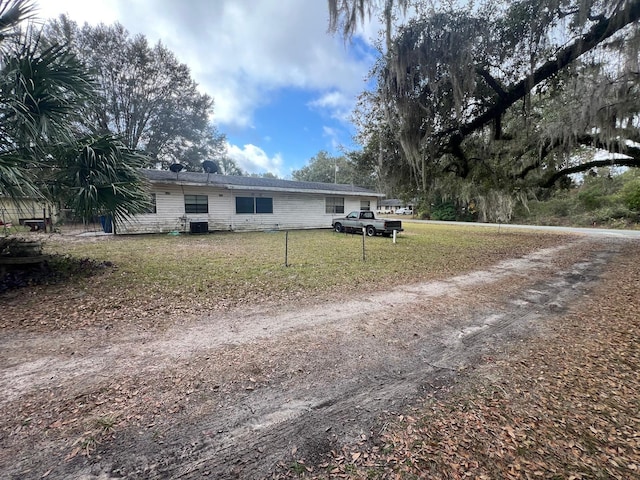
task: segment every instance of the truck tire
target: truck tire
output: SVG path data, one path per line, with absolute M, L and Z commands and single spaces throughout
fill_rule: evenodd
M 372 237 L 376 235 L 376 231 L 374 226 L 370 225 L 366 227 L 366 235 L 370 237 Z
M 334 224 L 334 228 L 335 232 L 340 233 L 344 232 L 343 231 L 343 227 L 341 223 L 338 222 Z

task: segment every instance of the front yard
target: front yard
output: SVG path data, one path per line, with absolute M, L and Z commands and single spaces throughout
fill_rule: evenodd
M 365 238 L 366 260 L 362 259 L 362 236 L 322 231 L 289 232 L 285 267 L 285 232 L 177 236 L 87 237 L 56 235 L 47 238 L 45 252 L 91 259 L 103 266 L 90 276 L 80 275 L 64 283 L 29 287 L 1 294 L 0 385 L 0 476 L 4 478 L 108 479 L 285 478 L 634 478 L 639 466 L 640 355 L 638 350 L 640 255 L 635 240 L 592 239 L 521 232 L 411 224 L 395 245 L 386 238 Z
M 412 224 L 394 245 L 388 238 L 365 238 L 365 261 L 362 261 L 362 235 L 338 234 L 328 230 L 289 232 L 287 267 L 285 267 L 285 232 L 249 233 L 219 233 L 201 236 L 192 235 L 114 236 L 81 237 L 62 235 L 46 236 L 45 252 L 95 260 L 110 265 L 91 278 L 80 277 L 69 283 L 14 291 L 5 296 L 0 328 L 56 329 L 95 325 L 126 325 L 144 328 L 160 328 L 173 322 L 176 316 L 185 318 L 244 305 L 253 306 L 266 302 L 290 302 L 329 294 L 339 297 L 355 291 L 360 292 L 383 290 L 394 285 L 421 282 L 459 274 L 489 265 L 506 258 L 561 243 L 564 237 L 556 235 L 509 232 L 495 230 Z

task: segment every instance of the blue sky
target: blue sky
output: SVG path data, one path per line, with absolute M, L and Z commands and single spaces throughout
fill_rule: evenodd
M 352 43 L 345 43 L 340 36 L 327 34 L 328 10 L 326 0 L 36 0 L 42 21 L 65 13 L 78 23 L 121 23 L 133 35 L 141 32 L 153 43 L 160 41 L 173 51 L 181 61 L 189 66 L 202 91 L 212 96 L 215 102 L 214 122 L 228 138 L 228 153 L 242 169 L 251 173 L 271 172 L 288 179 L 292 171 L 302 168 L 320 149 L 338 155 L 342 148 L 354 148 L 352 137 L 354 132 L 349 116 L 358 94 L 366 88 L 366 77 L 377 53 L 368 46 L 377 29 L 377 23 L 369 23 Z

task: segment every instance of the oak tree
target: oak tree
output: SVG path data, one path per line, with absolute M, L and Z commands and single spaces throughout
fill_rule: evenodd
M 424 195 L 435 190 L 485 203 L 486 213 L 496 212 L 500 203 L 526 197 L 538 189 L 552 187 L 568 175 L 603 165 L 640 166 L 638 142 L 638 60 L 640 0 L 529 0 L 439 3 L 426 1 L 329 0 L 333 28 L 352 35 L 359 20 L 379 10 L 387 23 L 386 48 L 374 70 L 378 88 L 371 97 L 374 111 L 383 112 L 377 120 L 368 116 L 362 136 L 371 140 L 376 132 L 393 131 L 392 143 L 400 146 L 399 162 L 408 166 L 417 188 Z M 399 8 L 409 13 L 409 20 L 393 24 Z M 603 159 L 594 154 L 599 148 L 611 153 Z
M 174 54 L 160 42 L 151 46 L 146 38 L 139 34 L 132 37 L 121 24 L 91 26 L 87 23 L 81 27 L 63 14 L 59 19 L 50 22 L 45 30 L 48 40 L 58 43 L 65 42 L 78 57 L 95 75 L 99 100 L 93 103 L 87 111 L 91 122 L 101 131 L 119 135 L 129 148 L 142 151 L 151 158 L 151 163 L 161 163 L 164 168 L 175 162 L 179 162 L 192 170 L 201 170 L 200 163 L 204 160 L 216 160 L 225 155 L 225 139 L 210 120 L 215 102 L 209 95 L 199 92 L 197 83 L 191 78 L 190 69 L 178 60 Z

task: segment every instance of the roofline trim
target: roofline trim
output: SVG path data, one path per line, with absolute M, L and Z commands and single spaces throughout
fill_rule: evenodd
M 384 194 L 372 192 L 364 192 L 340 190 L 321 190 L 277 187 L 268 187 L 248 186 L 234 185 L 219 183 L 205 183 L 182 181 L 178 180 L 169 182 L 164 180 L 147 179 L 151 184 L 178 185 L 183 186 L 220 188 L 227 190 L 260 191 L 265 191 L 282 192 L 316 194 L 340 196 L 348 195 L 353 196 L 360 196 L 382 198 L 386 196 Z

